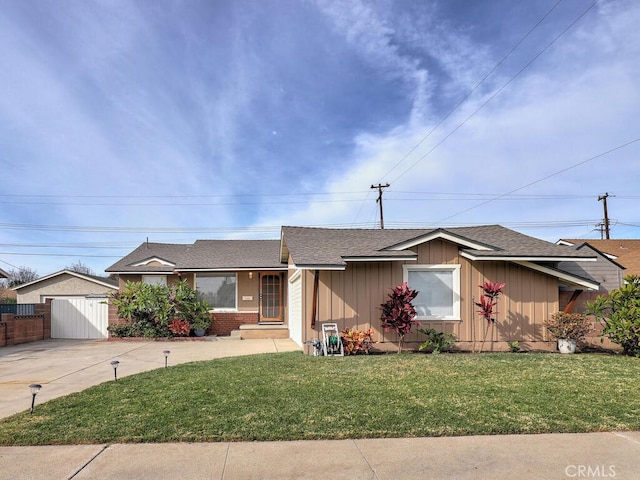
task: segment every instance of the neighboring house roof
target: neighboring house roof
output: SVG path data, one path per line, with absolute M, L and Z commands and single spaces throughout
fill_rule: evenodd
M 415 259 L 417 254 L 407 249 L 424 242 L 440 238 L 456 243 L 461 246 L 462 255 L 473 260 L 503 260 L 525 262 L 553 262 L 573 260 L 596 260 L 592 253 L 578 251 L 570 247 L 558 245 L 525 235 L 498 225 L 474 227 L 457 227 L 442 229 L 394 229 L 390 230 L 372 229 L 332 229 L 297 227 L 283 227 L 282 232 L 283 246 L 280 259 L 285 262 L 289 254 L 297 266 L 309 268 L 313 266 L 320 267 L 344 267 L 348 261 L 363 259 L 395 260 L 402 259 Z
M 564 245 L 576 246 L 586 243 L 599 251 L 613 260 L 619 265 L 625 268 L 625 275 L 633 274 L 640 275 L 640 239 L 611 239 L 607 240 L 587 239 L 561 239 L 556 243 Z
M 105 270 L 108 272 L 128 274 L 143 273 L 171 273 L 175 270 L 180 271 L 204 271 L 247 270 L 259 269 L 266 270 L 285 270 L 287 265 L 282 265 L 279 261 L 280 240 L 199 240 L 192 244 L 182 244 L 144 243 L 128 255 Z
M 17 291 L 23 288 L 48 280 L 55 277 L 67 274 L 104 286 L 115 289 L 118 289 L 118 281 L 105 277 L 80 273 L 65 269 L 37 279 L 14 287 L 11 289 Z
M 0 268 L 0 278 L 9 278 L 9 274 L 7 272 Z

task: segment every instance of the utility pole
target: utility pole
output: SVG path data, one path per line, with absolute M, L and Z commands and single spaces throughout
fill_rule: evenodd
M 609 238 L 610 240 L 610 231 L 608 214 L 607 205 L 607 199 L 609 196 L 608 192 L 606 192 L 605 195 L 601 196 L 598 197 L 598 201 L 603 201 L 604 211 L 604 227 L 607 241 Z
M 384 229 L 383 207 L 382 197 L 383 191 L 382 189 L 390 186 L 389 182 L 384 185 L 383 185 L 379 183 L 377 186 L 371 185 L 371 189 L 378 189 L 379 194 L 378 195 L 376 202 L 379 203 L 380 217 L 380 223 L 381 229 Z

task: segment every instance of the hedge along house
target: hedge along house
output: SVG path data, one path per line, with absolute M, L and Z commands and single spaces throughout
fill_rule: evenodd
M 542 322 L 553 313 L 560 310 L 559 291 L 561 285 L 578 290 L 597 290 L 599 283 L 556 268 L 561 263 L 596 261 L 592 252 L 576 250 L 530 237 L 497 225 L 427 230 L 373 230 L 282 227 L 280 260 L 289 267 L 289 326 L 292 338 L 299 344 L 321 337 L 321 323 L 336 322 L 339 328 L 372 329 L 381 349 L 395 349 L 398 338 L 394 332 L 385 333 L 380 327 L 380 304 L 385 302 L 391 289 L 404 281 L 420 292 L 413 303 L 416 308 L 421 326 L 455 334 L 461 349 L 472 349 L 485 335 L 486 322 L 480 319 L 475 304 L 482 293 L 479 286 L 486 281 L 505 283 L 504 293 L 499 300 L 496 326 L 485 344 L 485 350 L 505 350 L 509 342 L 517 340 L 531 348 L 551 349 Z M 420 342 L 423 336 L 415 331 L 405 339 L 405 344 Z
M 289 334 L 286 324 L 287 266 L 279 262 L 280 241 L 276 240 L 199 240 L 192 244 L 144 243 L 105 271 L 118 275 L 120 289 L 129 281 L 168 285 L 184 279 L 200 293 L 202 299 L 206 300 L 213 309 L 212 313 L 214 320 L 208 334 L 229 335 L 233 330 L 242 329 L 242 338 L 288 338 Z

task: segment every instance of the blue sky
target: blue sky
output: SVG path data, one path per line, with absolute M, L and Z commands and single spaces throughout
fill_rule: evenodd
M 278 238 L 280 225 L 379 227 L 379 214 L 371 184 L 390 183 L 383 196 L 385 228 L 438 227 L 497 223 L 552 242 L 560 238 L 599 238 L 604 205 L 597 197 L 607 193 L 612 238 L 639 238 L 640 120 L 640 3 L 634 0 L 533 0 L 525 2 L 506 0 L 395 0 L 73 1 L 0 0 L 0 126 L 0 159 L 3 175 L 0 199 L 0 269 L 28 266 L 43 276 L 80 261 L 99 273 L 145 240 L 181 243 L 203 238 Z

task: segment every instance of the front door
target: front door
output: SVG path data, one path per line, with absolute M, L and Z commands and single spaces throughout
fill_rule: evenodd
M 281 274 L 267 274 L 261 276 L 260 283 L 260 322 L 267 323 L 273 322 L 278 323 L 283 322 L 282 287 L 282 278 Z

